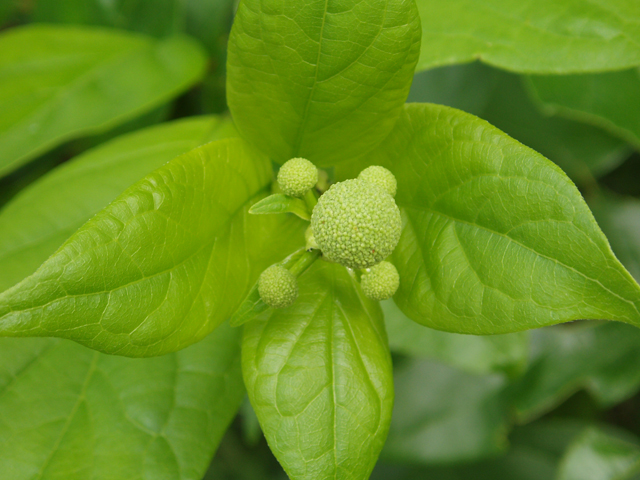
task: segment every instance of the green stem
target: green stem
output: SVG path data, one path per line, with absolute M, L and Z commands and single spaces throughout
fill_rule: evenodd
M 321 254 L 320 250 L 315 249 L 310 251 L 305 251 L 298 261 L 289 269 L 291 273 L 298 277 L 303 273 L 319 258 Z
M 310 214 L 312 213 L 314 208 L 317 203 L 317 198 L 315 194 L 314 189 L 309 189 L 305 194 L 303 198 L 306 204 Z

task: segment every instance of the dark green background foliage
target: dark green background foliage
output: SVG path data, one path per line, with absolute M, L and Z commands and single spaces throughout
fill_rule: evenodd
M 367 0 L 289 0 L 284 2 L 209 0 L 0 0 L 0 479 L 139 480 L 368 479 L 615 480 L 640 478 L 640 149 L 640 2 L 633 0 Z M 277 194 L 253 212 L 296 212 L 279 215 L 251 215 L 250 206 L 278 191 L 272 183 L 277 166 L 292 156 L 305 156 L 328 171 L 330 182 L 355 177 L 366 165 L 383 165 L 395 173 L 404 228 L 391 260 L 402 276 L 398 294 L 379 304 L 364 297 L 356 279 L 340 266 L 318 261 L 300 277 L 300 295 L 293 307 L 266 310 L 241 328 L 227 323 L 264 269 L 302 248 L 309 214 L 303 201 Z

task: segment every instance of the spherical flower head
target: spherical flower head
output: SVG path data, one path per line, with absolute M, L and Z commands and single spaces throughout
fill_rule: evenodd
M 399 286 L 400 277 L 397 270 L 393 264 L 384 261 L 372 267 L 362 275 L 361 282 L 361 286 L 364 294 L 369 298 L 375 300 L 385 300 L 391 298 L 396 292 Z
M 378 263 L 391 254 L 399 241 L 401 230 L 401 218 L 399 210 L 393 198 L 377 186 L 358 179 L 352 179 L 332 185 L 320 198 L 312 213 L 311 224 L 316 242 L 326 259 L 353 269 L 360 269 L 370 267 Z
M 284 308 L 294 303 L 298 295 L 298 287 L 296 278 L 291 272 L 281 265 L 272 265 L 261 273 L 258 282 L 258 291 L 261 298 L 266 304 L 274 308 Z
M 318 181 L 318 169 L 313 163 L 303 158 L 293 158 L 284 163 L 278 172 L 277 179 L 278 183 L 286 195 L 297 197 L 301 197 L 309 190 L 315 186 Z
M 359 175 L 358 178 L 367 182 L 377 185 L 394 198 L 395 197 L 397 189 L 397 182 L 395 176 L 386 168 L 379 166 L 370 166 L 362 171 Z

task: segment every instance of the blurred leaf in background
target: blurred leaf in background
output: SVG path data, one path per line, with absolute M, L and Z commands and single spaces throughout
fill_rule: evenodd
M 529 76 L 529 83 L 534 98 L 539 101 L 542 107 L 546 112 L 600 127 L 640 149 L 640 69 L 633 69 L 607 73 L 560 76 Z
M 416 75 L 408 101 L 431 102 L 450 106 L 473 113 L 483 118 L 523 143 L 546 156 L 557 164 L 579 185 L 593 184 L 594 180 L 618 166 L 629 156 L 631 149 L 625 142 L 593 126 L 543 114 L 534 102 L 530 100 L 524 87 L 522 77 L 492 68 L 479 63 L 447 67 L 422 72 Z
M 178 33 L 181 29 L 184 19 L 181 0 L 113 0 L 109 1 L 97 0 L 36 0 L 33 6 L 31 20 L 35 22 L 104 26 L 133 31 L 160 38 Z
M 198 44 L 185 37 L 174 37 L 160 41 L 133 34 L 83 27 L 59 27 L 38 25 L 12 29 L 0 35 L 0 109 L 4 113 L 0 122 L 0 177 L 40 154 L 67 140 L 85 135 L 104 131 L 161 105 L 194 84 L 203 74 L 205 56 Z

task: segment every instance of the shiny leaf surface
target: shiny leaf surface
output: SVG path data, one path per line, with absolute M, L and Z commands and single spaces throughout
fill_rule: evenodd
M 267 159 L 251 149 L 240 138 L 213 142 L 174 159 L 132 186 L 76 232 L 32 275 L 0 295 L 0 334 L 7 336 L 56 336 L 71 339 L 103 352 L 132 356 L 152 356 L 178 350 L 201 339 L 233 313 L 262 270 L 299 246 L 303 239 L 302 221 L 278 216 L 249 216 L 247 211 L 271 181 L 272 171 Z M 264 238 L 271 238 L 277 231 L 283 238 L 278 244 L 265 248 Z
M 640 287 L 614 256 L 608 243 L 573 183 L 553 163 L 476 117 L 442 106 L 409 104 L 392 134 L 380 148 L 341 171 L 340 176 L 354 176 L 365 164 L 379 164 L 388 167 L 398 179 L 397 204 L 401 207 L 403 218 L 402 237 L 392 257 L 401 277 L 400 288 L 394 299 L 407 316 L 432 328 L 459 333 L 486 334 L 508 333 L 579 319 L 609 319 L 640 325 Z
M 381 310 L 377 304 L 365 298 L 356 282 L 343 267 L 318 260 L 299 280 L 300 295 L 295 304 L 282 310 L 271 310 L 255 320 L 246 324 L 242 350 L 242 368 L 250 399 L 271 449 L 292 480 L 316 480 L 333 478 L 366 480 L 372 470 L 385 439 L 390 421 L 393 398 L 391 363 Z
M 293 157 L 304 157 L 319 165 L 331 165 L 373 148 L 391 131 L 408 93 L 419 51 L 420 31 L 419 17 L 413 0 L 385 0 L 377 2 L 308 0 L 264 3 L 257 0 L 245 0 L 240 5 L 229 40 L 227 89 L 229 106 L 235 122 L 242 135 L 280 164 Z

